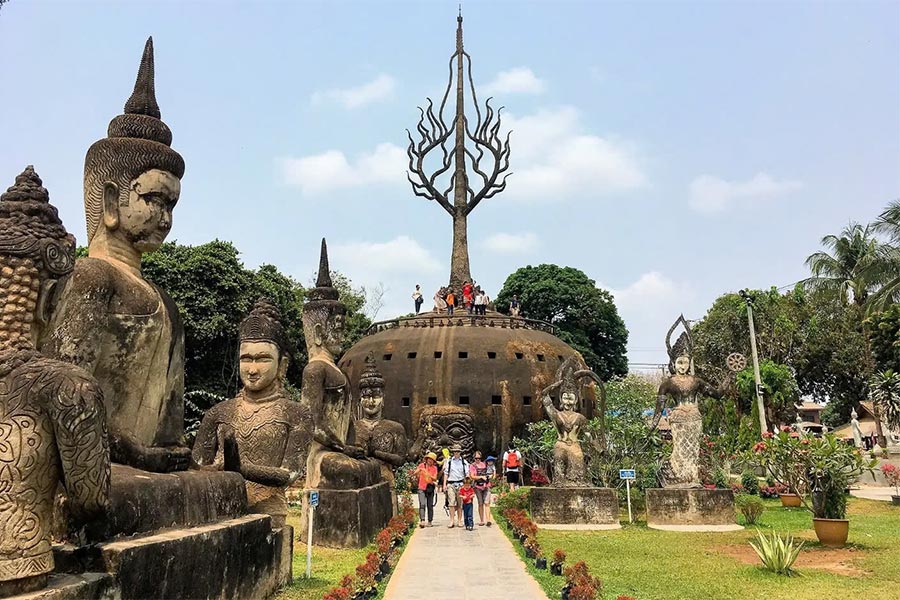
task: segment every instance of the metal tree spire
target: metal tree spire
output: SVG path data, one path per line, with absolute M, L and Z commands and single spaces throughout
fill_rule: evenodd
M 450 285 L 458 291 L 463 283 L 471 280 L 467 240 L 467 217 L 482 200 L 492 197 L 505 189 L 509 166 L 509 131 L 504 138 L 500 134 L 500 108 L 495 111 L 487 98 L 483 115 L 478 103 L 471 72 L 471 58 L 463 49 L 462 12 L 457 18 L 456 49 L 450 60 L 448 85 L 436 115 L 432 100 L 427 98 L 427 108 L 419 107 L 420 119 L 416 127 L 420 139 L 416 142 L 408 129 L 409 144 L 407 150 L 409 161 L 408 178 L 416 195 L 436 202 L 453 217 L 453 242 L 451 262 Z M 449 124 L 443 115 L 453 85 L 454 59 L 456 63 L 456 108 L 453 120 Z M 465 73 L 467 77 L 476 116 L 474 127 L 470 128 L 465 113 Z M 481 179 L 477 192 L 470 185 L 467 166 Z M 440 164 L 429 173 L 425 161 L 433 151 Z M 439 181 L 452 167 L 453 171 L 445 188 Z M 450 137 L 456 133 L 451 152 Z M 467 139 L 475 149 L 467 147 Z M 452 203 L 448 196 L 453 191 Z

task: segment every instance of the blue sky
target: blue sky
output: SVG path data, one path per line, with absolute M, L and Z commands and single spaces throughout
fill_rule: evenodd
M 698 319 L 720 293 L 742 288 L 789 285 L 807 275 L 803 262 L 823 235 L 837 231 L 850 220 L 868 221 L 900 193 L 900 2 L 844 2 L 468 2 L 463 4 L 466 47 L 482 99 L 488 89 L 505 108 L 512 135 L 511 175 L 507 192 L 483 203 L 471 214 L 469 233 L 473 275 L 493 295 L 518 266 L 548 262 L 580 268 L 614 294 L 630 334 L 629 361 L 664 362 L 664 333 L 679 312 Z M 429 295 L 448 278 L 451 220 L 436 204 L 414 197 L 405 178 L 405 129 L 417 124 L 417 104 L 442 94 L 455 35 L 456 2 L 118 2 L 11 0 L 0 10 L 0 187 L 6 188 L 27 163 L 35 165 L 70 231 L 85 241 L 81 183 L 84 153 L 101 136 L 129 96 L 145 38 L 155 37 L 157 98 L 187 166 L 171 239 L 194 244 L 217 238 L 234 241 L 248 267 L 269 262 L 307 283 L 313 271 L 320 237 L 328 237 L 333 266 L 367 287 L 383 283 L 387 291 L 378 319 L 410 310 L 412 286 L 419 282 Z

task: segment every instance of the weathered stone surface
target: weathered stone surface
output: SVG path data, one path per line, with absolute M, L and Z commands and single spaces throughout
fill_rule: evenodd
M 391 491 L 388 482 L 382 482 L 375 485 L 355 490 L 319 490 L 319 504 L 314 513 L 313 540 L 314 545 L 338 548 L 361 548 L 371 542 L 377 532 L 385 526 L 392 516 Z M 304 496 L 302 524 L 300 538 L 305 542 L 308 523 L 307 509 L 308 492 Z
M 247 515 L 239 518 L 192 528 L 171 530 L 77 549 L 69 547 L 57 548 L 58 564 L 71 569 L 108 573 L 114 578 L 114 597 L 133 599 L 184 598 L 266 598 L 291 580 L 289 554 L 293 532 L 290 527 L 272 530 L 270 517 L 266 515 Z M 78 597 L 90 600 L 109 597 L 84 595 Z
M 237 517 L 247 513 L 247 497 L 243 478 L 238 473 L 224 472 L 212 472 L 195 470 L 164 474 L 142 471 L 126 466 L 113 464 L 112 469 L 112 482 L 110 494 L 110 506 L 105 518 L 89 525 L 88 534 L 92 540 L 108 540 L 119 537 L 156 531 L 161 529 L 190 527 Z
M 555 487 L 534 487 L 529 493 L 532 518 L 539 524 L 595 524 L 599 525 L 619 523 L 619 513 L 618 498 L 615 490 L 610 488 L 570 487 L 561 488 Z
M 735 525 L 734 495 L 731 490 L 721 490 L 666 488 L 646 489 L 647 526 L 662 525 Z
M 62 574 L 52 574 L 45 589 L 12 597 L 7 600 L 83 600 L 87 599 L 106 600 L 114 600 L 121 597 L 116 591 L 112 575 L 97 573 L 85 573 L 80 575 Z

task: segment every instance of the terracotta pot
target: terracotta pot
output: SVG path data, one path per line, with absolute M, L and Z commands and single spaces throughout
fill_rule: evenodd
M 787 493 L 785 494 L 779 494 L 780 499 L 783 507 L 799 507 L 802 505 L 801 498 L 798 494 Z
M 822 545 L 835 548 L 843 547 L 846 543 L 849 531 L 849 520 L 843 519 L 835 519 L 813 518 L 814 527 L 817 537 Z
M 891 497 L 893 506 L 894 505 L 900 505 L 900 496 L 896 495 L 892 495 Z

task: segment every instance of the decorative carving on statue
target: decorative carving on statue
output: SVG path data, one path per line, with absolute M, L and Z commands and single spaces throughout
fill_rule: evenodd
M 700 487 L 699 459 L 700 445 L 702 438 L 702 417 L 698 407 L 699 397 L 722 398 L 725 388 L 715 387 L 694 374 L 693 351 L 693 341 L 688 323 L 681 314 L 667 333 L 666 344 L 670 359 L 670 376 L 663 381 L 659 388 L 656 408 L 652 422 L 652 429 L 656 427 L 664 411 L 670 403 L 675 404 L 667 417 L 672 436 L 672 449 L 666 481 L 666 487 Z M 672 335 L 680 324 L 684 329 L 674 346 L 671 342 Z M 740 360 L 732 359 L 731 364 L 739 364 Z
M 430 452 L 440 453 L 442 449 L 459 445 L 463 457 L 469 458 L 473 456 L 475 448 L 475 422 L 473 413 L 469 408 L 447 405 L 426 406 L 421 412 L 417 438 L 411 449 L 408 457 L 411 461 L 420 460 L 425 453 Z
M 182 446 L 183 426 L 184 333 L 176 305 L 164 292 L 142 277 L 141 255 L 158 249 L 172 226 L 172 211 L 179 197 L 184 161 L 170 146 L 172 133 L 161 119 L 155 96 L 153 47 L 151 38 L 146 43 L 134 89 L 123 114 L 110 121 L 107 138 L 95 142 L 86 153 L 84 175 L 84 197 L 90 255 L 76 262 L 74 272 L 57 286 L 51 323 L 41 349 L 51 356 L 80 366 L 97 378 L 104 392 L 113 461 L 147 470 L 163 472 L 188 468 L 191 450 Z
M 303 475 L 311 436 L 311 419 L 308 411 L 297 402 L 290 400 L 282 387 L 289 357 L 279 310 L 267 300 L 261 298 L 239 328 L 239 371 L 243 388 L 236 398 L 222 402 L 208 410 L 201 423 L 193 451 L 194 460 L 202 466 L 238 471 L 245 478 L 250 511 L 272 515 L 273 527 L 283 526 L 287 513 L 286 488 Z
M 584 456 L 580 438 L 585 431 L 589 419 L 576 411 L 581 404 L 581 378 L 590 378 L 599 385 L 601 392 L 600 414 L 605 415 L 605 390 L 603 383 L 595 373 L 585 368 L 578 356 L 571 356 L 562 363 L 557 371 L 555 382 L 542 391 L 542 403 L 549 418 L 556 428 L 558 436 L 553 453 L 553 478 L 552 482 L 555 487 L 581 487 L 590 485 L 586 478 Z M 555 407 L 550 393 L 557 389 L 560 393 L 559 408 Z M 605 437 L 604 426 L 601 422 L 601 436 L 600 447 L 605 448 Z
M 40 311 L 55 280 L 73 270 L 75 251 L 75 239 L 66 232 L 38 176 L 30 165 L 0 199 L 0 597 L 28 592 L 43 587 L 54 566 L 50 537 L 57 484 L 62 483 L 68 497 L 69 527 L 73 530 L 101 514 L 108 502 L 110 475 L 109 452 L 102 394 L 98 383 L 79 367 L 43 356 L 36 350 L 35 341 L 45 317 Z
M 360 416 L 355 423 L 355 443 L 366 451 L 367 455 L 378 460 L 381 466 L 381 478 L 390 483 L 392 490 L 394 485 L 394 469 L 405 464 L 408 447 L 408 441 L 405 429 L 401 423 L 383 418 L 382 414 L 384 405 L 384 378 L 376 367 L 373 355 L 370 353 L 366 359 L 366 364 L 359 381 L 359 396 Z M 392 493 L 392 503 L 396 515 L 397 509 L 397 495 Z
M 308 292 L 302 318 L 309 359 L 302 376 L 302 403 L 312 417 L 313 425 L 313 437 L 307 463 L 307 489 L 353 489 L 370 486 L 380 481 L 380 464 L 376 461 L 366 459 L 366 450 L 348 442 L 352 416 L 352 401 L 347 376 L 335 365 L 335 358 L 341 351 L 346 306 L 339 300 L 339 293 L 333 286 L 329 269 L 326 243 L 323 238 L 316 287 Z

